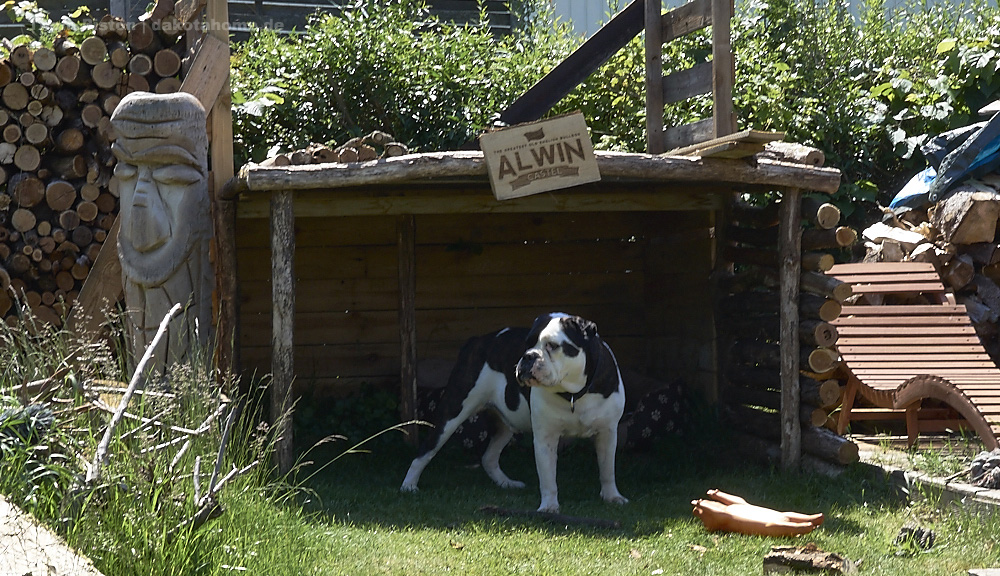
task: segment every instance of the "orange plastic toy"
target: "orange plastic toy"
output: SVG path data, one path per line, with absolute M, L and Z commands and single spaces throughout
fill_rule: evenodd
M 693 515 L 701 519 L 707 530 L 732 532 L 750 535 L 775 536 L 791 536 L 809 533 L 822 523 L 824 519 L 823 514 L 806 515 L 795 512 L 781 512 L 747 503 L 743 498 L 712 489 L 707 492 L 709 499 L 692 500 Z

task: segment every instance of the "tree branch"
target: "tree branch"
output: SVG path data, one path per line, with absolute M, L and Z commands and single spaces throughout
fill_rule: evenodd
M 91 484 L 100 478 L 101 469 L 107 460 L 108 452 L 114 430 L 120 421 L 133 394 L 143 380 L 143 373 L 152 356 L 154 350 L 165 333 L 171 319 L 182 310 L 181 304 L 175 304 L 164 317 L 153 339 L 147 347 L 119 404 L 119 408 L 113 416 L 97 449 L 92 463 L 89 467 L 86 479 L 86 484 Z

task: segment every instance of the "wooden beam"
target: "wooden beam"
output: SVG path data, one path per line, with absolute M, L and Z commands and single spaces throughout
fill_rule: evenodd
M 200 17 L 202 10 L 206 5 L 206 0 L 177 0 L 174 9 L 174 13 L 179 22 L 186 25 L 196 21 Z
M 711 92 L 713 84 L 713 67 L 711 62 L 704 62 L 662 78 L 662 84 L 663 100 L 668 103 L 674 103 L 695 96 Z
M 109 231 L 94 263 L 67 318 L 69 331 L 77 335 L 89 334 L 93 337 L 99 334 L 103 325 L 107 320 L 108 314 L 121 298 L 123 291 L 122 269 L 117 250 L 117 241 L 121 221 L 116 217 L 112 227 Z
M 683 147 L 689 146 L 706 141 L 712 138 L 715 130 L 714 118 L 707 118 L 701 120 L 678 126 L 673 126 L 665 130 L 663 136 L 664 148 L 668 150 Z
M 294 362 L 293 347 L 295 292 L 294 267 L 295 242 L 294 229 L 293 192 L 279 190 L 271 195 L 272 325 L 272 349 L 271 370 L 272 374 L 270 415 L 275 438 L 275 463 L 281 476 L 288 473 L 294 463 L 292 413 L 292 382 L 294 378 Z
M 662 15 L 661 34 L 662 42 L 666 43 L 695 31 L 699 30 L 712 24 L 712 7 L 711 0 L 691 0 Z
M 733 16 L 733 0 L 711 0 L 713 17 L 712 26 L 713 60 L 713 109 L 714 131 L 712 137 L 718 138 L 735 132 L 737 127 L 733 103 L 733 97 L 735 66 L 731 43 L 731 20 Z
M 537 120 L 550 110 L 556 104 L 643 30 L 644 0 L 633 0 L 630 4 L 607 23 L 596 33 L 501 113 L 500 120 L 508 124 L 515 124 Z
M 233 202 L 223 200 L 220 193 L 235 174 L 230 78 L 230 55 L 228 35 L 229 27 L 228 4 L 226 0 L 210 0 L 205 8 L 209 31 L 203 40 L 193 64 L 187 72 L 181 89 L 190 91 L 201 99 L 206 110 L 211 112 L 209 125 L 211 149 L 212 210 L 215 232 L 217 314 L 217 362 L 220 367 L 238 375 L 241 369 L 239 339 L 239 305 L 235 231 L 236 207 Z
M 647 144 L 647 152 L 651 154 L 660 154 L 666 150 L 663 134 L 664 82 L 662 68 L 662 47 L 663 41 L 662 18 L 661 14 L 662 4 L 661 0 L 650 0 L 646 3 L 644 16 L 645 30 L 644 46 L 645 54 L 645 77 Z
M 295 215 L 302 217 L 383 216 L 410 214 L 532 213 L 559 212 L 626 212 L 716 210 L 722 205 L 721 194 L 730 189 L 723 187 L 673 190 L 661 193 L 654 191 L 628 189 L 623 187 L 587 187 L 585 191 L 562 191 L 505 201 L 495 201 L 488 186 L 481 189 L 461 190 L 457 193 L 433 188 L 421 192 L 409 186 L 405 195 L 386 197 L 383 189 L 368 188 L 348 191 L 340 190 L 318 190 L 296 191 Z M 237 207 L 237 218 L 267 218 L 269 209 L 265 195 L 255 194 L 242 198 Z
M 779 225 L 780 251 L 780 342 L 781 364 L 780 370 L 781 390 L 780 430 L 782 467 L 787 470 L 797 470 L 801 464 L 802 434 L 799 417 L 800 405 L 799 366 L 799 284 L 801 273 L 801 191 L 797 189 L 787 189 L 782 191 L 780 210 L 781 219 Z
M 416 296 L 415 231 L 415 219 L 411 213 L 397 217 L 397 247 L 399 302 L 399 332 L 401 348 L 400 378 L 401 384 L 401 416 L 404 421 L 417 420 L 416 336 L 415 302 Z M 411 444 L 416 445 L 418 437 L 416 425 L 407 426 L 408 440 Z
M 212 35 L 204 35 L 194 60 L 183 81 L 180 90 L 194 95 L 202 104 L 207 112 L 214 112 L 214 106 L 225 89 L 225 100 L 229 101 L 228 89 L 230 64 L 228 43 Z M 213 139 L 213 155 L 216 143 Z
M 368 162 L 348 164 L 328 164 L 276 167 L 247 166 L 241 170 L 240 178 L 246 182 L 246 191 L 333 189 L 360 186 L 384 186 L 396 183 L 470 182 L 488 185 L 486 165 L 481 151 L 416 153 L 415 154 Z M 819 192 L 833 193 L 840 187 L 840 170 L 762 159 L 753 164 L 744 161 L 713 158 L 664 156 L 596 151 L 596 155 L 603 182 L 634 182 L 645 186 L 689 184 L 731 184 L 743 186 L 767 185 L 774 188 L 799 187 Z

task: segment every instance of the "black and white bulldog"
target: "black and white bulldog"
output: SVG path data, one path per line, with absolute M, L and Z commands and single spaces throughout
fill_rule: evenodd
M 602 499 L 620 505 L 628 502 L 615 485 L 615 467 L 618 427 L 625 405 L 624 387 L 616 360 L 610 348 L 599 336 L 595 324 L 577 316 L 554 313 L 538 317 L 531 329 L 509 328 L 471 339 L 463 346 L 442 398 L 444 405 L 434 429 L 422 444 L 419 456 L 412 461 L 400 490 L 407 492 L 417 491 L 420 474 L 458 427 L 471 416 L 489 407 L 500 415 L 500 428 L 493 436 L 482 458 L 483 469 L 496 484 L 505 488 L 523 488 L 525 484 L 507 477 L 498 465 L 501 453 L 516 432 L 532 432 L 535 457 L 541 494 L 540 512 L 557 512 L 559 508 L 556 479 L 557 448 L 561 437 L 593 437 L 596 444 Z

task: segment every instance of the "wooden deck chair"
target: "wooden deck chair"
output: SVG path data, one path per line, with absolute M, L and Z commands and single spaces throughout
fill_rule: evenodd
M 908 440 L 912 446 L 919 433 L 961 429 L 973 429 L 989 450 L 997 448 L 1000 431 L 1000 371 L 982 346 L 964 306 L 956 303 L 930 264 L 916 263 L 866 263 L 834 266 L 828 274 L 851 284 L 861 303 L 845 305 L 839 318 L 832 322 L 840 334 L 836 346 L 841 357 L 840 369 L 847 380 L 837 431 L 843 435 L 851 421 L 905 417 Z M 908 299 L 916 303 L 880 304 L 889 296 Z M 925 400 L 937 400 L 941 407 L 922 406 Z

